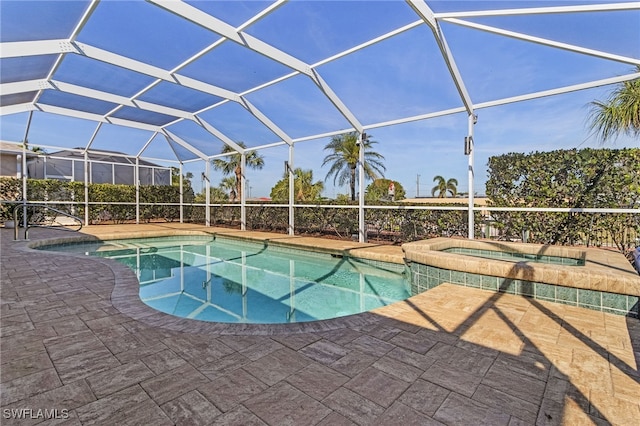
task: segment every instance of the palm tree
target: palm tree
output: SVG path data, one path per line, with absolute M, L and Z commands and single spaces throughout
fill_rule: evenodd
M 214 168 L 222 171 L 224 175 L 235 174 L 235 199 L 240 200 L 242 195 L 241 191 L 242 185 L 241 155 L 231 147 L 225 144 L 221 152 L 222 154 L 233 153 L 233 154 L 224 158 L 213 159 L 213 164 Z M 246 166 L 255 169 L 261 169 L 264 165 L 264 158 L 255 151 L 249 151 L 246 155 Z M 238 145 L 243 148 L 247 148 L 243 142 L 238 142 Z
M 344 185 L 348 180 L 350 185 L 351 195 L 351 201 L 355 200 L 356 170 L 359 158 L 360 145 L 358 144 L 359 138 L 357 132 L 350 132 L 345 134 L 334 136 L 324 149 L 332 152 L 324 158 L 322 166 L 331 163 L 331 167 L 325 179 L 325 182 L 330 176 L 334 175 L 334 186 L 337 181 L 340 185 Z M 363 142 L 365 151 L 364 172 L 366 178 L 372 180 L 382 176 L 386 168 L 380 160 L 384 160 L 384 157 L 380 154 L 371 150 L 371 147 L 378 142 L 366 138 Z
M 590 128 L 597 133 L 599 138 L 603 143 L 609 140 L 614 140 L 621 134 L 626 134 L 632 136 L 640 136 L 640 78 L 619 83 L 609 96 L 607 102 L 595 101 L 591 102 L 591 108 L 590 119 L 591 123 Z M 636 69 L 640 73 L 640 64 Z
M 295 199 L 297 202 L 312 201 L 319 199 L 324 188 L 322 181 L 313 182 L 313 170 L 303 170 L 297 167 L 294 171 L 294 189 Z M 287 172 L 283 179 L 276 183 L 276 185 L 272 188 L 270 196 L 275 201 L 284 201 L 288 200 L 289 194 L 289 174 Z
M 433 181 L 438 183 L 432 188 L 431 193 L 433 197 L 438 192 L 438 198 L 444 198 L 447 196 L 447 192 L 451 194 L 452 197 L 455 197 L 457 193 L 457 189 L 458 181 L 454 178 L 446 180 L 440 175 L 434 177 Z
M 222 180 L 219 186 L 220 190 L 228 194 L 228 199 L 232 202 L 236 201 L 236 181 L 235 177 L 228 176 Z

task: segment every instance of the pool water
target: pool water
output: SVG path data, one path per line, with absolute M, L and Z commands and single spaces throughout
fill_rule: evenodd
M 182 237 L 135 239 L 51 246 L 46 249 L 68 251 L 113 259 L 130 267 L 136 274 L 140 283 L 140 298 L 146 304 L 157 310 L 180 317 L 215 322 L 248 323 L 291 323 L 327 319 L 364 312 L 408 298 L 410 294 L 410 284 L 405 274 L 403 265 L 387 264 L 376 262 L 376 266 L 349 257 L 333 257 L 329 254 L 309 252 L 229 239 L 194 238 Z

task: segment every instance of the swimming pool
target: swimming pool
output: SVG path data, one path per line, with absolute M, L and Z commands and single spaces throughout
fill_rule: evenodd
M 334 318 L 368 311 L 410 297 L 410 285 L 402 265 L 375 262 L 375 266 L 363 260 L 251 242 L 220 238 L 189 236 L 104 241 L 41 247 L 50 250 L 71 252 L 113 259 L 130 267 L 137 275 L 140 285 L 139 296 L 144 303 L 157 310 L 180 317 L 213 322 L 242 323 L 285 323 L 304 322 Z

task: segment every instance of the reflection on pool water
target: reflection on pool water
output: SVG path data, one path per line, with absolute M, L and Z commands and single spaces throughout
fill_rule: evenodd
M 70 251 L 117 260 L 134 270 L 140 282 L 140 297 L 144 303 L 160 311 L 180 317 L 216 322 L 259 323 L 279 323 L 302 322 L 333 318 L 363 312 L 408 298 L 410 294 L 410 285 L 404 274 L 404 266 L 377 262 L 375 266 L 356 259 L 329 255 L 228 239 L 195 238 L 191 237 L 180 237 L 119 240 L 48 247 L 48 249 Z

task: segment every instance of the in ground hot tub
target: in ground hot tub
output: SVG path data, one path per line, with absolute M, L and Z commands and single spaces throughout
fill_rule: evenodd
M 411 270 L 412 294 L 417 294 L 445 282 L 488 290 L 508 293 L 635 317 L 639 317 L 640 278 L 623 255 L 617 252 L 593 248 L 584 248 L 490 241 L 437 238 L 404 244 L 402 247 Z

